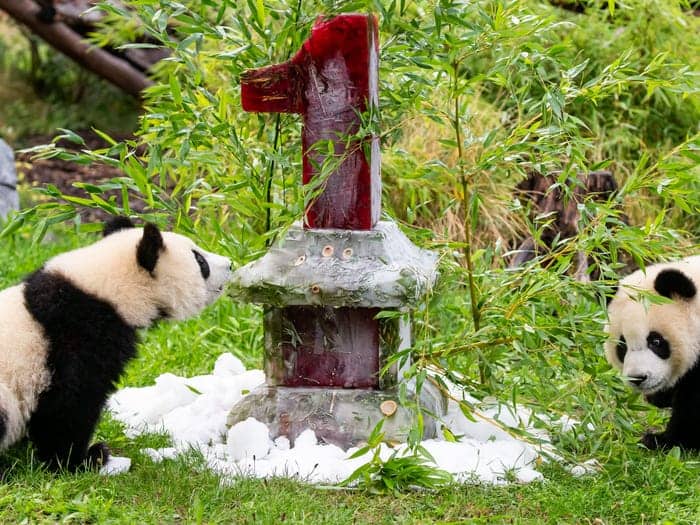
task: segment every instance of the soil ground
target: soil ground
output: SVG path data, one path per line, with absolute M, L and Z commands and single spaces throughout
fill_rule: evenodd
M 33 159 L 31 153 L 16 153 L 16 163 L 19 182 L 26 187 L 39 187 L 51 184 L 55 186 L 64 194 L 81 197 L 86 197 L 86 192 L 82 189 L 74 186 L 74 182 L 86 182 L 94 184 L 98 184 L 124 175 L 119 169 L 107 165 L 96 163 L 89 165 L 85 165 L 58 159 Z M 85 146 L 80 147 L 84 149 L 96 149 L 108 146 L 103 139 L 89 129 L 77 132 L 85 141 Z M 106 213 L 99 209 L 81 207 L 79 211 L 83 221 L 101 221 L 108 217 Z M 51 143 L 53 136 L 47 135 L 33 137 L 27 141 L 27 147 Z M 76 148 L 78 145 L 61 139 L 56 145 L 67 149 Z M 129 203 L 136 210 L 140 209 L 138 201 Z M 127 137 L 115 137 L 120 140 Z

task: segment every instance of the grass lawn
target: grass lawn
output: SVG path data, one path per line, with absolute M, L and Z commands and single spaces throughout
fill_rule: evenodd
M 1 463 L 5 478 L 0 486 L 0 523 L 28 522 L 107 523 L 283 523 L 432 523 L 436 522 L 505 523 L 697 523 L 700 519 L 700 462 L 695 455 L 649 453 L 634 445 L 641 427 L 629 429 L 603 460 L 603 469 L 598 475 L 575 479 L 560 465 L 544 466 L 545 482 L 521 486 L 513 485 L 498 487 L 455 486 L 438 493 L 419 492 L 396 495 L 374 495 L 359 491 L 319 488 L 288 480 L 243 480 L 225 486 L 194 457 L 154 464 L 138 451 L 145 446 L 165 446 L 166 438 L 153 435 L 132 440 L 124 436 L 119 425 L 105 416 L 98 430 L 99 437 L 107 440 L 116 455 L 130 456 L 133 465 L 129 473 L 105 478 L 94 473 L 54 474 L 42 471 L 26 442 L 4 454 Z M 160 326 L 145 335 L 138 359 L 132 363 L 122 384 L 146 385 L 163 372 L 191 375 L 210 371 L 219 353 L 232 350 L 250 366 L 260 366 L 261 331 L 258 312 L 252 307 L 236 305 L 224 298 L 194 321 Z M 0 249 L 0 285 L 4 287 L 17 281 L 53 254 L 77 246 L 82 240 L 70 232 L 35 246 L 20 236 L 4 241 Z

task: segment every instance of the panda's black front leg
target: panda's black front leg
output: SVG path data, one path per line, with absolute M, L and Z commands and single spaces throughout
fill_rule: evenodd
M 104 443 L 97 443 L 88 447 L 101 413 L 102 403 L 88 402 L 79 403 L 61 396 L 42 398 L 29 423 L 29 436 L 37 450 L 38 458 L 54 470 L 65 469 L 69 471 L 75 471 L 81 468 L 99 468 L 109 459 L 109 450 Z
M 700 420 L 697 416 L 697 411 L 700 406 L 700 393 L 695 389 L 690 388 L 686 385 L 676 388 L 671 405 L 672 410 L 671 417 L 666 429 L 659 433 L 648 432 L 643 435 L 641 442 L 645 447 L 651 450 L 659 449 L 664 450 L 677 446 L 687 450 L 700 450 Z

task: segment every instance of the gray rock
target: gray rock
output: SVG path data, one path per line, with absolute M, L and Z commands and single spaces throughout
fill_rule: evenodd
M 19 210 L 19 199 L 16 188 L 17 178 L 14 161 L 14 154 L 12 149 L 0 138 L 0 220 L 4 220 L 10 211 Z

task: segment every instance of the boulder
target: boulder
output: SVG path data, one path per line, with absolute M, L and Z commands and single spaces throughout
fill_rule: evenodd
M 0 220 L 4 220 L 9 212 L 15 210 L 19 210 L 19 200 L 16 187 L 17 183 L 17 177 L 15 167 L 13 150 L 0 138 Z

